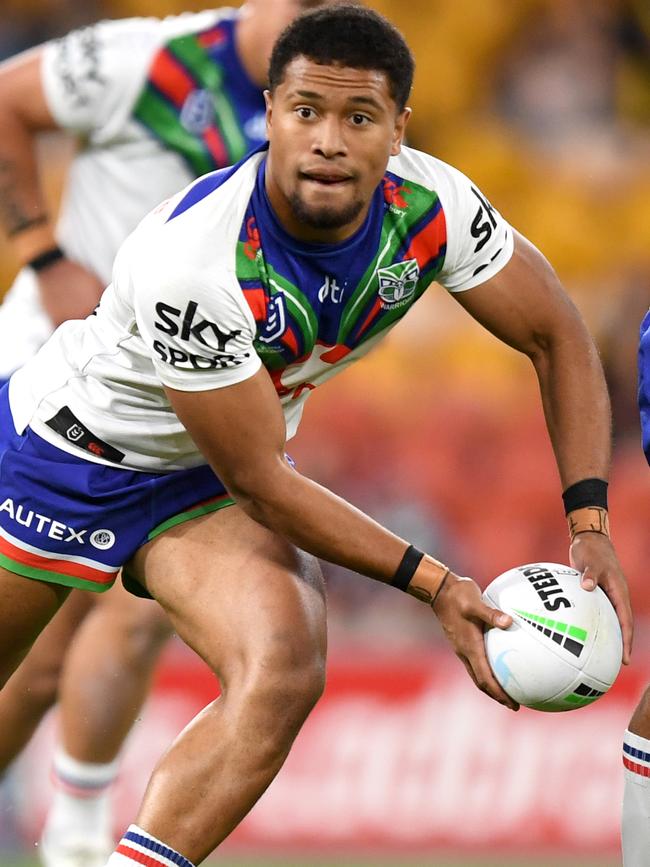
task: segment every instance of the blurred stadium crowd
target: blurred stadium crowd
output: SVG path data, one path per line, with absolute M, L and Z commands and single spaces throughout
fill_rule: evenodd
M 585 316 L 599 344 L 611 388 L 616 442 L 611 491 L 613 536 L 628 574 L 640 623 L 650 618 L 650 591 L 646 576 L 650 553 L 650 473 L 641 454 L 636 408 L 636 345 L 638 326 L 650 298 L 650 67 L 650 6 L 643 0 L 473 0 L 370 0 L 369 4 L 390 17 L 404 32 L 418 60 L 409 143 L 454 164 L 475 180 L 505 217 L 547 255 Z M 481 331 L 442 290 L 433 291 L 371 359 L 312 397 L 294 452 L 303 470 L 482 584 L 512 565 L 537 560 L 565 561 L 568 554 L 559 483 L 545 432 L 533 373 L 527 362 Z M 99 18 L 167 14 L 207 7 L 195 0 L 4 0 L 0 17 L 0 58 Z M 395 607 L 391 589 L 329 569 L 333 635 L 356 639 L 379 636 L 393 642 L 431 637 L 431 614 L 413 601 Z M 71 145 L 55 137 L 45 143 L 43 165 L 52 199 L 58 197 Z M 8 286 L 17 265 L 0 241 L 0 288 Z

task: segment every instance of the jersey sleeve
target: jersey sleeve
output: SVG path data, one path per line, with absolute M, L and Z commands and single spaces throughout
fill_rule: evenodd
M 93 141 L 101 142 L 117 134 L 128 117 L 145 79 L 152 58 L 162 38 L 161 22 L 151 17 L 100 22 L 93 25 L 72 31 L 62 38 L 46 43 L 43 48 L 41 71 L 42 84 L 48 106 L 58 125 L 77 133 L 86 135 Z
M 514 248 L 513 230 L 473 182 L 459 171 L 450 166 L 445 166 L 445 171 L 439 191 L 445 215 L 447 234 L 447 250 L 443 267 L 438 277 L 438 282 L 451 292 L 465 291 L 486 281 L 498 273 L 510 261 Z
M 162 254 L 156 262 L 146 267 L 133 267 L 129 262 L 130 256 L 118 257 L 113 280 L 119 285 L 126 280 L 131 280 L 137 329 L 152 359 L 156 373 L 163 384 L 181 391 L 203 391 L 233 385 L 252 377 L 262 366 L 253 344 L 256 333 L 256 324 L 234 275 L 226 269 L 219 271 L 190 267 L 184 258 L 182 268 L 170 262 L 170 256 Z
M 210 291 L 196 282 L 183 284 L 179 281 L 173 286 L 165 286 L 154 296 L 148 292 L 136 315 L 140 333 L 151 353 L 155 369 L 163 385 L 182 391 L 203 391 L 233 385 L 252 377 L 261 368 L 261 361 L 253 346 L 254 330 L 245 311 L 225 281 L 222 285 L 211 287 Z

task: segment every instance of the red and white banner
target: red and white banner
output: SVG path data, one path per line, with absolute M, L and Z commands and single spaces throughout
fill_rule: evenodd
M 384 853 L 449 848 L 533 851 L 548 848 L 600 854 L 617 849 L 622 788 L 621 740 L 633 706 L 643 684 L 641 671 L 624 672 L 612 692 L 593 706 L 562 714 L 546 714 L 525 710 L 513 714 L 479 693 L 449 651 L 378 652 L 368 649 L 348 649 L 330 660 L 327 692 L 302 731 L 281 773 L 229 842 L 229 846 L 261 847 L 265 850 L 311 849 L 380 850 Z M 133 820 L 149 772 L 167 745 L 197 710 L 217 695 L 217 682 L 193 656 L 178 647 L 167 654 L 151 698 L 130 739 L 115 796 L 118 831 Z M 23 825 L 27 842 L 36 839 L 49 798 L 48 767 L 54 735 L 54 721 L 50 719 L 17 767 Z

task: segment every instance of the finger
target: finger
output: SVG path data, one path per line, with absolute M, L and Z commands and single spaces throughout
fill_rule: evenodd
M 472 619 L 480 621 L 485 624 L 488 628 L 494 628 L 507 629 L 512 625 L 513 621 L 511 616 L 496 608 L 486 605 L 482 601 L 478 601 L 475 606 L 471 606 L 467 616 Z
M 510 697 L 503 689 L 497 680 L 488 661 L 482 636 L 475 642 L 467 654 L 467 660 L 472 672 L 472 677 L 478 688 L 496 701 L 514 711 L 519 710 L 519 704 Z
M 613 606 L 621 627 L 623 646 L 623 651 L 622 662 L 626 665 L 630 664 L 633 641 L 633 617 L 629 595 L 626 588 L 620 586 L 619 582 L 614 579 L 611 581 L 601 581 L 601 587 L 608 597 Z
M 464 666 L 468 674 L 476 686 L 479 687 L 475 677 L 474 672 L 467 658 L 463 655 L 457 654 L 460 660 Z
M 581 575 L 580 583 L 582 588 L 587 591 L 593 591 L 597 585 L 597 581 L 593 572 L 590 566 L 587 566 L 583 571 Z
M 633 617 L 630 603 L 628 598 L 616 593 L 609 597 L 619 620 L 621 627 L 623 642 L 623 664 L 627 665 L 631 662 L 631 657 L 633 641 Z
M 515 710 L 519 707 L 512 707 L 510 698 L 502 689 L 500 690 L 504 697 L 502 698 L 491 694 L 489 685 L 480 681 L 479 680 L 468 658 L 460 654 L 459 657 L 470 677 L 478 689 L 505 706 Z M 496 681 L 496 688 L 499 689 L 499 685 Z

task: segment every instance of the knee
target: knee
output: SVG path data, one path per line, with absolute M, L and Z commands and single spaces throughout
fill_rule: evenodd
M 259 728 L 270 739 L 282 743 L 291 742 L 324 691 L 326 674 L 325 652 L 317 647 L 304 648 L 298 657 L 291 649 L 282 648 L 263 654 L 253 665 L 248 673 L 243 691 L 248 713 L 253 708 L 260 721 Z
M 269 678 L 264 688 L 264 693 L 269 699 L 273 698 L 276 708 L 285 718 L 287 727 L 297 731 L 322 695 L 325 687 L 326 673 L 325 659 L 320 654 L 314 654 L 313 657 L 289 668 L 275 670 L 275 675 Z
M 44 713 L 57 702 L 63 662 L 62 657 L 57 657 L 46 660 L 39 658 L 32 660 L 28 656 L 7 683 L 6 689 L 14 691 L 20 695 L 21 702 L 39 712 Z

